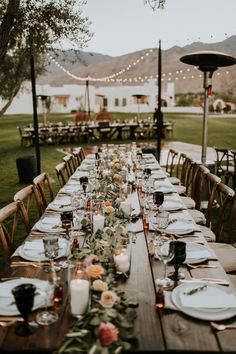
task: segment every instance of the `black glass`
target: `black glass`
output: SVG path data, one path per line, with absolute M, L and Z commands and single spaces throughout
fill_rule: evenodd
M 156 207 L 158 208 L 163 204 L 164 200 L 164 193 L 161 191 L 155 191 L 153 194 L 153 201 Z
M 80 183 L 82 186 L 84 193 L 86 193 L 86 191 L 88 184 L 88 177 L 87 176 L 84 176 L 80 177 Z
M 38 327 L 36 323 L 33 323 L 28 321 L 28 317 L 33 307 L 36 288 L 35 285 L 26 283 L 25 284 L 21 284 L 17 286 L 12 289 L 12 293 L 14 297 L 17 308 L 22 316 L 24 320 L 23 322 L 18 324 L 15 330 L 17 335 L 23 336 L 27 336 L 31 334 L 35 333 Z
M 181 241 L 177 241 L 175 242 L 174 243 L 174 257 L 172 261 L 173 262 L 175 271 L 171 274 L 170 273 L 169 278 L 175 281 L 177 281 L 184 278 L 185 277 L 184 274 L 180 273 L 179 270 L 180 265 L 185 261 L 186 257 L 186 243 Z
M 62 225 L 63 228 L 68 229 L 70 228 L 72 223 L 73 223 L 73 212 L 71 211 L 63 211 L 65 212 L 61 212 L 60 217 Z

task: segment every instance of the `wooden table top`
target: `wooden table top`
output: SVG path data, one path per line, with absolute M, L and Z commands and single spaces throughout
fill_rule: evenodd
M 135 334 L 138 339 L 138 346 L 131 351 L 139 353 L 160 352 L 170 353 L 178 351 L 183 353 L 208 352 L 222 352 L 227 353 L 236 351 L 235 342 L 235 330 L 217 331 L 213 330 L 209 321 L 196 319 L 178 311 L 166 308 L 160 312 L 155 309 L 155 286 L 154 279 L 163 274 L 163 266 L 161 262 L 154 259 L 148 252 L 147 242 L 151 234 L 150 232 L 146 234 L 142 231 L 136 234 L 136 240 L 132 245 L 131 267 L 128 279 L 120 284 L 128 297 L 130 296 L 137 300 L 139 305 L 137 308 L 137 318 L 135 322 Z M 53 324 L 48 326 L 40 326 L 36 333 L 27 337 L 20 337 L 15 334 L 15 325 L 6 328 L 0 327 L 0 353 L 24 352 L 31 353 L 39 353 L 52 352 L 58 349 L 61 345 L 65 336 L 72 324 L 74 320 L 70 313 L 68 299 L 67 282 L 67 270 L 62 269 L 59 274 L 63 285 L 63 300 L 61 304 L 55 305 L 55 309 L 59 315 L 59 320 Z M 229 280 L 225 272 L 217 260 L 210 260 L 207 264 L 215 264 L 216 268 L 189 269 L 186 265 L 180 268 L 186 275 L 186 279 L 191 276 L 198 278 L 205 277 L 219 278 Z M 1 281 L 5 278 L 30 277 L 41 279 L 48 279 L 49 274 L 44 271 L 42 267 L 24 266 L 26 267 L 12 267 L 7 269 Z M 33 230 L 27 239 L 35 239 L 41 235 Z M 36 313 L 41 310 L 36 310 L 29 315 L 34 321 Z M 226 321 L 222 322 L 232 323 L 236 318 L 234 317 Z M 173 265 L 168 265 L 168 272 L 173 269 Z M 21 259 L 19 256 L 15 255 L 12 260 Z M 204 242 L 203 237 L 199 232 L 198 237 Z M 227 288 L 234 288 L 232 283 Z M 184 236 L 182 240 L 188 240 Z

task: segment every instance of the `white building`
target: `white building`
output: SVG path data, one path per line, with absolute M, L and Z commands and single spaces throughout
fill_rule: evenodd
M 40 97 L 43 96 L 50 96 L 51 100 L 50 111 L 56 113 L 68 113 L 74 110 L 76 111 L 81 108 L 88 110 L 89 107 L 91 112 L 98 112 L 104 107 L 111 112 L 153 112 L 157 104 L 158 90 L 156 80 L 153 79 L 143 85 L 135 86 L 124 86 L 121 84 L 116 84 L 113 86 L 107 86 L 95 87 L 92 83 L 81 85 L 65 85 L 58 87 L 53 87 L 49 85 L 36 85 L 36 92 L 39 97 L 38 102 L 38 113 L 44 112 L 44 104 Z M 15 98 L 5 114 L 32 114 L 32 104 L 31 85 L 28 81 Z M 162 99 L 165 107 L 174 107 L 174 83 L 168 83 L 165 91 L 162 92 Z M 0 102 L 1 106 L 4 102 Z

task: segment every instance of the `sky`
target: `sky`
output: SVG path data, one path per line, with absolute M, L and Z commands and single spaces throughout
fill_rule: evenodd
M 162 49 L 167 49 L 177 45 L 181 47 L 194 42 L 199 41 L 206 43 L 212 43 L 219 42 L 236 33 L 236 0 L 166 0 L 165 9 L 154 12 L 148 5 L 144 5 L 144 0 L 87 0 L 87 4 L 83 6 L 83 14 L 89 17 L 91 23 L 90 30 L 95 33 L 93 37 L 84 49 L 87 52 L 94 52 L 114 56 L 118 56 L 149 48 L 157 48 L 160 39 Z

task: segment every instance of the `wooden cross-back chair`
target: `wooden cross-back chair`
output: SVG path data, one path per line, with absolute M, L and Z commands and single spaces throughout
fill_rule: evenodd
M 75 156 L 73 154 L 69 154 L 63 157 L 63 161 L 65 162 L 68 176 L 70 176 L 75 172 L 76 168 Z
M 30 231 L 31 228 L 29 222 L 26 211 L 19 201 L 16 202 L 12 202 L 0 209 L 0 245 L 4 259 L 8 261 L 15 250 L 17 241 L 16 238 L 18 234 L 19 230 L 19 224 L 24 224 L 24 236 L 26 237 Z
M 165 166 L 165 170 L 171 178 L 174 174 L 175 162 L 176 162 L 178 154 L 178 152 L 173 149 L 169 149 L 167 156 L 166 164 Z
M 43 209 L 45 210 L 49 203 L 53 201 L 54 197 L 54 193 L 52 183 L 52 179 L 47 172 L 42 172 L 40 175 L 36 176 L 33 180 L 33 185 L 35 185 L 40 195 Z
M 230 210 L 232 206 L 232 202 L 235 195 L 234 191 L 224 183 L 219 181 L 216 175 L 210 173 L 206 175 L 207 182 L 211 185 L 210 187 L 210 191 L 206 214 L 206 226 L 199 226 L 202 232 L 207 241 L 213 242 L 221 240 L 222 232 L 229 222 L 229 218 Z
M 233 172 L 234 168 L 232 164 L 233 162 L 233 157 L 231 151 L 227 149 L 221 148 L 214 146 L 214 148 L 216 155 L 216 175 L 224 179 L 224 181 L 228 186 L 228 182 L 230 174 Z
M 225 221 L 224 225 L 228 226 L 227 230 L 223 232 L 224 240 L 221 236 L 218 242 L 210 242 L 209 245 L 213 250 L 217 256 L 221 264 L 226 272 L 236 274 L 236 196 L 235 194 L 230 203 L 231 209 L 229 217 L 230 218 Z
M 230 182 L 232 183 L 232 187 L 235 191 L 236 189 L 236 150 L 232 150 L 231 149 L 230 154 L 232 157 L 232 166 L 230 166 L 229 170 L 228 170 L 226 178 L 227 182 L 227 184 L 230 184 Z
M 181 158 L 182 164 L 180 178 L 180 184 L 175 186 L 175 189 L 178 194 L 186 196 L 187 195 L 187 191 L 190 181 L 189 176 L 190 178 L 190 171 L 192 166 L 194 162 L 190 157 L 183 153 L 179 154 L 181 155 L 180 160 Z
M 69 175 L 66 167 L 66 163 L 64 162 L 58 163 L 55 167 L 56 172 L 59 183 L 62 188 L 65 184 L 66 184 L 70 177 L 70 175 Z
M 25 187 L 20 190 L 14 195 L 13 200 L 17 202 L 17 201 L 21 202 L 19 204 L 23 214 L 26 211 L 27 214 L 26 217 L 28 219 L 28 223 L 32 226 L 42 215 L 44 211 L 42 203 L 37 189 L 35 185 L 31 184 L 31 185 Z
M 79 167 L 81 163 L 84 159 L 85 158 L 85 154 L 83 149 L 84 148 L 80 147 L 73 150 L 73 155 L 75 156 L 76 166 L 77 167 Z

